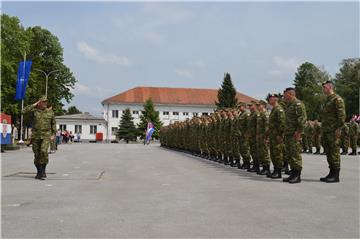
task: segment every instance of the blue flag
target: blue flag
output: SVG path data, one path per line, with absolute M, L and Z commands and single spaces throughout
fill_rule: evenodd
M 32 61 L 22 61 L 19 63 L 18 74 L 17 78 L 16 91 L 15 100 L 20 100 L 24 99 L 28 82 L 30 72 L 32 63 Z

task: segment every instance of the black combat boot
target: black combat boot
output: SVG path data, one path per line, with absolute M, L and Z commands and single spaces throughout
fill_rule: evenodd
M 224 160 L 223 158 L 224 162 L 224 165 L 229 165 L 229 156 L 228 155 L 224 155 Z
M 282 178 L 281 169 L 282 168 L 275 168 L 274 171 L 270 176 L 270 178 L 274 179 L 278 178 Z
M 265 175 L 269 174 L 270 170 L 270 166 L 263 166 L 263 169 L 257 174 L 261 175 Z
M 234 167 L 234 160 L 233 156 L 229 156 L 228 158 L 229 164 L 231 167 Z
M 339 173 L 340 169 L 334 169 L 333 172 L 332 176 L 327 178 L 326 181 L 328 183 L 335 183 L 340 182 L 339 177 Z
M 334 172 L 334 170 L 330 168 L 329 171 L 328 175 L 324 177 L 320 178 L 321 183 L 322 182 L 326 182 L 328 178 L 332 177 Z
M 283 182 L 288 182 L 295 177 L 295 172 L 296 171 L 292 170 L 291 169 L 289 177 L 285 178 L 283 178 Z
M 41 171 L 40 166 L 41 165 L 35 164 L 37 171 L 37 175 L 36 173 L 35 179 L 40 179 L 41 175 Z
M 357 155 L 357 154 L 356 150 L 352 150 L 352 152 L 348 155 Z
M 342 150 L 341 155 L 347 155 L 348 154 L 347 150 L 343 149 Z
M 289 181 L 290 184 L 300 183 L 301 181 L 301 171 L 299 170 L 294 170 L 294 177 L 291 179 Z
M 313 152 L 312 146 L 308 151 L 308 153 L 312 154 Z
M 46 164 L 42 164 L 42 173 L 41 177 L 45 179 L 46 177 L 47 179 L 46 171 L 46 167 L 47 165 Z
M 241 165 L 240 169 L 248 170 L 250 167 L 250 163 L 249 162 L 245 162 Z
M 284 174 L 289 175 L 290 175 L 289 165 L 288 162 L 284 162 L 284 167 L 283 168 Z
M 253 164 L 252 168 L 248 169 L 247 171 L 251 172 L 255 172 L 256 173 L 260 171 L 259 164 Z

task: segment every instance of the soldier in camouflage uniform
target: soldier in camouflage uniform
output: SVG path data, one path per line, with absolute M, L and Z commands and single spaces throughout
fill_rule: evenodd
M 244 103 L 240 103 L 239 106 L 240 114 L 237 119 L 238 127 L 238 137 L 240 153 L 243 161 L 242 165 L 238 164 L 238 168 L 242 169 L 246 169 L 246 170 L 250 168 L 250 163 L 251 159 L 250 152 L 249 140 L 247 132 L 248 124 L 248 119 L 250 115 L 246 110 L 246 106 L 248 106 Z
M 345 105 L 343 99 L 334 92 L 334 87 L 332 81 L 327 81 L 322 84 L 324 94 L 327 96 L 321 116 L 322 118 L 322 136 L 324 144 L 324 148 L 329 166 L 329 173 L 326 177 L 320 178 L 320 182 L 321 181 L 329 183 L 339 182 L 340 162 L 340 147 L 339 140 L 342 128 L 345 122 Z
M 309 149 L 305 152 L 308 153 L 313 153 L 312 146 L 313 148 L 313 139 L 314 131 L 313 122 L 311 121 L 307 121 L 304 131 L 306 139 L 307 145 L 307 147 L 305 148 Z
M 283 160 L 284 162 L 282 171 L 286 174 L 289 175 L 290 173 L 289 166 L 289 162 L 290 160 L 288 154 L 287 156 L 287 151 L 285 149 L 285 142 L 283 145 L 283 151 L 282 149 L 283 155 Z M 289 104 L 285 100 L 283 95 L 279 94 L 279 105 L 284 109 L 284 113 L 285 112 Z
M 359 127 L 357 123 L 353 117 L 349 125 L 349 130 L 350 146 L 352 150 L 351 154 L 349 155 L 357 155 L 357 142 L 359 131 Z
M 268 131 L 268 117 L 266 113 L 266 107 L 267 103 L 265 101 L 261 100 L 257 103 L 257 104 L 259 115 L 257 118 L 257 123 L 256 130 L 257 128 L 256 134 L 257 132 L 256 138 L 257 136 L 258 150 L 259 160 L 263 168 L 260 172 L 257 173 L 260 175 L 270 175 L 270 160 L 269 153 L 268 144 L 266 141 L 266 135 Z
M 289 177 L 283 179 L 284 182 L 295 183 L 300 183 L 301 181 L 302 162 L 301 149 L 301 137 L 304 127 L 306 120 L 306 112 L 304 104 L 299 100 L 296 97 L 295 89 L 290 87 L 285 90 L 284 95 L 285 100 L 289 103 L 285 111 L 285 132 L 284 130 L 285 138 L 285 149 L 290 161 L 290 165 L 292 170 Z
M 260 165 L 258 151 L 258 146 L 256 138 L 257 126 L 257 117 L 259 117 L 259 114 L 257 110 L 256 103 L 257 102 L 251 102 L 249 106 L 250 108 L 250 115 L 248 119 L 248 127 L 247 131 L 249 141 L 251 157 L 252 157 L 253 166 L 249 169 L 246 171 L 252 172 L 256 172 L 256 173 L 260 171 L 259 168 Z
M 341 129 L 340 140 L 340 147 L 342 150 L 341 155 L 347 155 L 350 143 L 349 138 L 349 124 L 347 123 L 345 123 Z
M 319 120 L 315 120 L 314 123 L 314 134 L 313 139 L 314 147 L 316 148 L 316 152 L 313 154 L 320 154 L 321 144 L 320 146 L 321 126 L 319 122 L 317 121 Z
M 37 175 L 34 177 L 37 179 L 44 180 L 46 177 L 46 167 L 48 163 L 48 151 L 50 144 L 50 140 L 54 140 L 55 135 L 56 131 L 56 125 L 54 113 L 51 109 L 47 109 L 47 100 L 44 96 L 40 100 L 33 104 L 28 106 L 24 109 L 24 113 L 29 113 L 32 120 L 33 125 L 32 132 L 32 147 L 34 154 L 34 163 L 37 169 Z
M 267 98 L 269 103 L 273 107 L 269 117 L 269 130 L 267 134 L 267 139 L 270 145 L 270 155 L 272 163 L 274 168 L 273 173 L 268 177 L 273 178 L 280 178 L 282 177 L 281 173 L 283 165 L 283 154 L 284 140 L 285 118 L 285 113 L 282 107 L 278 104 L 279 96 L 276 94 L 269 94 Z

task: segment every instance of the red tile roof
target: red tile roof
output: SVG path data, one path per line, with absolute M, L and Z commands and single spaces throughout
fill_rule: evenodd
M 137 87 L 106 99 L 101 104 L 110 104 L 133 103 L 139 103 L 143 104 L 147 99 L 151 98 L 154 104 L 167 104 L 190 105 L 215 105 L 215 101 L 217 101 L 217 97 L 218 89 L 205 89 L 183 88 L 152 87 Z M 247 103 L 256 100 L 253 98 L 238 92 L 237 93 L 238 101 Z

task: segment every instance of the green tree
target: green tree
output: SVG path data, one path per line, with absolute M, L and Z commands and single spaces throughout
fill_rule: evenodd
M 351 58 L 349 59 L 345 59 L 341 62 L 339 72 L 335 76 L 335 84 L 337 93 L 345 100 L 347 118 L 350 118 L 354 114 L 360 114 L 359 109 L 359 101 L 360 79 L 360 58 Z
M 225 73 L 223 81 L 221 87 L 218 91 L 218 101 L 214 103 L 216 104 L 218 109 L 227 108 L 235 108 L 238 102 L 236 96 L 237 93 L 235 88 L 232 82 L 231 77 L 229 73 Z
M 141 137 L 141 138 L 145 138 L 145 131 L 147 127 L 148 122 L 152 122 L 155 126 L 155 130 L 153 134 L 153 137 L 157 139 L 159 138 L 159 130 L 160 130 L 162 126 L 162 122 L 160 120 L 159 116 L 159 112 L 155 110 L 155 108 L 152 99 L 150 98 L 143 104 L 144 109 L 140 117 L 140 121 L 138 125 L 139 133 Z
M 297 96 L 301 100 L 302 100 L 305 105 L 308 119 L 313 120 L 320 118 L 320 114 L 323 104 L 325 100 L 325 97 L 322 92 L 322 88 L 321 83 L 332 78 L 330 76 L 326 71 L 320 69 L 312 63 L 305 62 L 298 68 L 296 74 L 295 72 L 295 77 L 294 84 Z
M 50 75 L 48 83 L 48 102 L 53 108 L 57 115 L 63 114 L 63 101 L 70 102 L 73 96 L 70 89 L 74 88 L 76 80 L 69 68 L 63 64 L 63 50 L 58 38 L 49 31 L 38 26 L 25 29 L 21 24 L 18 18 L 2 14 L 1 19 L 1 99 L 2 111 L 12 116 L 14 123 L 20 118 L 21 110 L 21 101 L 14 101 L 18 65 L 26 52 L 26 60 L 33 60 L 32 68 L 24 101 L 24 106 L 34 103 L 45 93 L 45 78 L 44 74 L 35 70 L 38 69 L 47 72 L 54 70 L 60 71 Z M 25 126 L 28 120 L 25 115 L 24 120 Z
M 136 141 L 136 139 L 138 132 L 134 124 L 132 115 L 129 108 L 126 108 L 122 116 L 119 124 L 119 128 L 117 133 L 117 137 L 118 137 L 120 141 L 122 139 L 126 141 L 127 144 L 130 141 Z
M 65 114 L 68 115 L 77 114 L 81 114 L 82 112 L 75 107 L 77 106 L 69 106 L 68 109 Z

